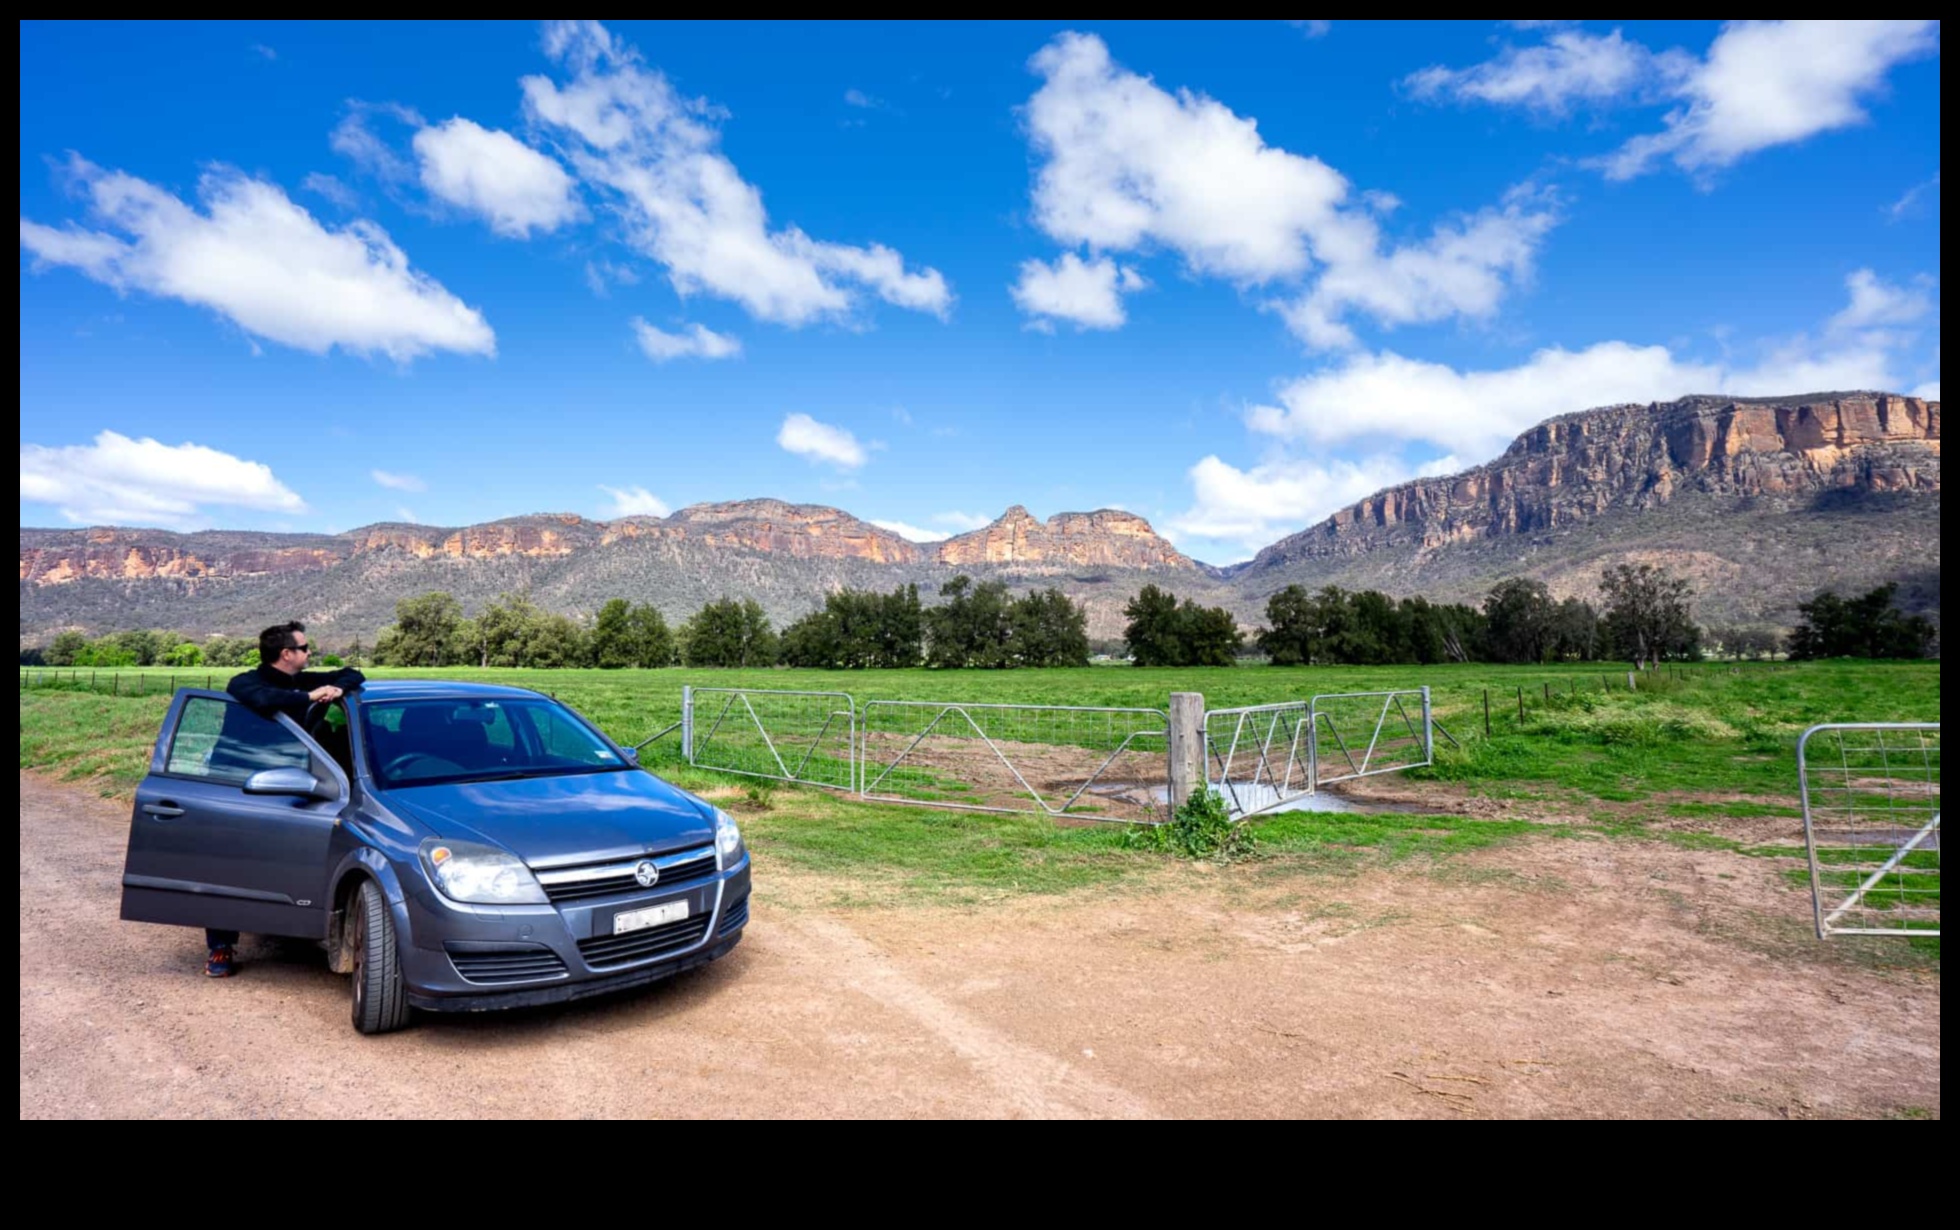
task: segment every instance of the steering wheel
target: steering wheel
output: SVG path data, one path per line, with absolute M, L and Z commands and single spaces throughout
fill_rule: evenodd
M 401 772 L 409 765 L 422 761 L 429 761 L 460 773 L 462 767 L 454 762 L 425 752 L 411 751 L 395 757 L 382 767 L 382 776 L 391 779 L 410 775 Z M 437 774 L 420 774 L 432 777 Z

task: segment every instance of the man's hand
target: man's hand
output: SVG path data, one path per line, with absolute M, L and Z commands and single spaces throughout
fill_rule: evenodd
M 308 693 L 309 700 L 316 704 L 325 704 L 343 697 L 343 691 L 338 687 L 330 685 L 322 685 Z

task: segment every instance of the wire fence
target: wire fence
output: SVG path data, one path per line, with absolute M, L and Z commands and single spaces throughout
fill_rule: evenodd
M 233 668 L 218 672 L 141 670 L 105 670 L 89 668 L 46 668 L 36 667 L 20 670 L 20 691 L 41 688 L 96 692 L 109 695 L 141 696 L 146 695 L 170 696 L 180 687 L 219 689 L 237 671 Z
M 853 698 L 844 693 L 691 687 L 684 689 L 681 729 L 684 758 L 697 767 L 850 791 L 854 789 L 857 710 Z
M 1820 938 L 1843 934 L 1927 937 L 1940 936 L 1940 726 L 1936 723 L 1823 724 L 1806 730 L 1798 740 L 1798 770 L 1816 929 Z
M 1169 718 L 1156 709 L 870 700 L 863 705 L 860 730 L 860 795 L 867 799 L 998 812 L 1031 812 L 1089 820 L 1161 822 L 1169 813 Z

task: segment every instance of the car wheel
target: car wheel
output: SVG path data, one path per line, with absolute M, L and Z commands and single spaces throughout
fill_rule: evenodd
M 349 945 L 354 960 L 351 976 L 352 1024 L 361 1034 L 379 1034 L 402 1028 L 408 1023 L 410 1011 L 393 919 L 381 887 L 372 880 L 362 882 L 352 903 L 347 923 L 355 932 Z

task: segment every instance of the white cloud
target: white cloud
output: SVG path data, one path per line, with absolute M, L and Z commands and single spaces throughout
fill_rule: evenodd
M 618 488 L 601 484 L 598 488 L 612 498 L 612 507 L 604 514 L 610 519 L 637 516 L 664 517 L 670 512 L 668 504 L 641 486 Z
M 1940 401 L 1940 383 L 1938 379 L 1915 386 L 1911 391 L 1910 396 L 1930 401 Z
M 845 469 L 854 469 L 862 466 L 868 459 L 866 448 L 848 430 L 818 421 L 803 412 L 786 416 L 777 436 L 777 443 L 788 452 Z
M 358 196 L 350 187 L 333 175 L 313 171 L 305 176 L 301 183 L 302 189 L 313 193 L 344 210 L 352 210 L 359 205 Z
M 1858 269 L 1847 277 L 1846 283 L 1850 298 L 1849 305 L 1828 321 L 1827 330 L 1835 335 L 1878 329 L 1889 329 L 1918 322 L 1934 312 L 1937 306 L 1925 285 L 1909 288 L 1886 283 L 1870 269 Z
M 952 536 L 949 532 L 922 528 L 901 521 L 873 519 L 870 523 L 911 541 L 922 543 L 937 543 Z
M 1930 202 L 1933 212 L 1937 213 L 1937 198 L 1940 188 L 1940 176 L 1936 173 L 1931 179 L 1912 186 L 1897 199 L 1880 208 L 1889 222 L 1897 222 L 1916 215 Z
M 422 524 L 422 520 L 413 509 L 406 506 L 397 506 L 396 515 L 398 520 L 410 524 L 417 525 Z
M 939 524 L 950 526 L 956 531 L 965 532 L 980 529 L 992 524 L 995 518 L 982 514 L 976 514 L 955 510 L 934 514 L 932 519 Z
M 1564 114 L 1576 103 L 1600 104 L 1617 101 L 1657 87 L 1664 80 L 1681 77 L 1693 60 L 1676 51 L 1657 55 L 1640 43 L 1627 41 L 1617 29 L 1606 35 L 1593 35 L 1577 29 L 1554 31 L 1542 44 L 1525 47 L 1507 47 L 1494 59 L 1459 70 L 1435 65 L 1409 75 L 1403 85 L 1414 97 L 1519 106 L 1546 113 Z
M 348 113 L 330 134 L 329 145 L 336 152 L 348 158 L 363 170 L 389 183 L 404 183 L 415 177 L 414 166 L 374 131 L 369 122 L 375 116 L 420 129 L 424 122 L 420 114 L 399 104 L 375 104 L 350 100 Z
M 496 233 L 514 238 L 528 238 L 533 231 L 549 232 L 582 216 L 572 177 L 555 161 L 500 130 L 488 130 L 463 117 L 455 117 L 440 125 L 420 129 L 412 140 L 423 186 L 433 195 L 453 205 L 483 215 Z
M 1143 288 L 1149 284 L 1137 271 L 1105 257 L 1086 262 L 1072 252 L 1066 252 L 1052 266 L 1034 258 L 1021 263 L 1019 281 L 1009 290 L 1015 303 L 1024 313 L 1041 319 L 1056 318 L 1067 320 L 1084 329 L 1116 329 L 1127 320 L 1120 296 Z
M 629 266 L 600 259 L 586 261 L 584 268 L 584 275 L 587 286 L 597 297 L 609 298 L 611 285 L 636 285 L 640 282 L 639 273 Z
M 276 49 L 266 44 L 260 43 L 253 43 L 249 49 L 266 61 L 275 61 L 279 58 Z
M 211 308 L 249 334 L 319 354 L 337 346 L 360 354 L 380 353 L 401 362 L 439 350 L 488 355 L 495 352 L 495 336 L 483 317 L 427 275 L 411 269 L 407 257 L 377 224 L 360 219 L 338 229 L 326 228 L 275 185 L 228 169 L 209 170 L 198 182 L 205 213 L 145 180 L 101 169 L 76 156 L 67 168 L 104 230 L 86 230 L 71 222 L 61 230 L 20 218 L 20 243 L 45 264 L 69 266 L 120 291 L 136 290 Z
M 374 468 L 371 472 L 372 481 L 383 487 L 394 490 L 408 492 L 421 492 L 427 489 L 427 483 L 419 477 L 411 474 L 390 472 Z
M 19 455 L 20 500 L 54 505 L 69 521 L 91 524 L 159 525 L 183 530 L 207 523 L 205 507 L 218 506 L 291 514 L 307 512 L 307 506 L 298 495 L 278 480 L 268 466 L 196 444 L 165 445 L 152 438 L 132 439 L 112 431 L 102 431 L 90 445 L 51 447 L 22 443 Z
M 1280 537 L 1295 532 L 1379 490 L 1416 476 L 1418 471 L 1393 458 L 1371 458 L 1362 461 L 1275 459 L 1242 470 L 1213 455 L 1201 460 L 1187 473 L 1193 488 L 1193 506 L 1166 523 L 1166 534 L 1181 546 L 1196 538 L 1214 543 L 1243 559 Z
M 1491 314 L 1508 283 L 1528 274 L 1538 244 L 1557 219 L 1551 201 L 1541 194 L 1515 190 L 1501 207 L 1436 227 L 1431 237 L 1399 248 L 1386 242 L 1375 214 L 1391 207 L 1392 198 L 1353 191 L 1348 179 L 1319 159 L 1267 145 L 1253 120 L 1189 89 L 1173 94 L 1113 62 L 1104 43 L 1096 36 L 1068 33 L 1056 38 L 1029 61 L 1043 82 L 1023 111 L 1030 140 L 1042 161 L 1031 193 L 1035 222 L 1051 239 L 1100 253 L 1173 249 L 1192 273 L 1224 279 L 1242 287 L 1300 282 L 1318 269 L 1322 279 L 1285 312 L 1290 324 L 1312 345 L 1353 344 L 1341 317 L 1354 308 L 1389 324 Z M 1111 319 L 1107 296 L 1088 303 L 1102 321 Z
M 1294 20 L 1290 23 L 1297 28 L 1305 38 L 1312 39 L 1322 38 L 1330 32 L 1333 21 L 1324 20 Z
M 1663 131 L 1636 137 L 1596 163 L 1610 179 L 1628 179 L 1643 173 L 1665 158 L 1690 173 L 1706 173 L 1727 166 L 1756 151 L 1864 122 L 1868 118 L 1860 101 L 1881 89 L 1888 71 L 1901 62 L 1938 52 L 1938 23 L 1930 20 L 1862 21 L 1747 21 L 1728 24 L 1710 47 L 1705 62 L 1695 65 L 1677 86 L 1681 105 L 1665 117 Z
M 733 336 L 717 333 L 698 323 L 687 325 L 678 333 L 665 331 L 636 316 L 631 322 L 638 344 L 645 355 L 657 363 L 685 357 L 716 359 L 734 357 L 741 353 L 741 342 Z
M 745 180 L 719 146 L 721 112 L 704 101 L 682 97 L 662 74 L 643 65 L 638 54 L 596 22 L 554 22 L 545 27 L 546 52 L 572 72 L 563 85 L 541 75 L 522 79 L 527 113 L 572 143 L 571 161 L 583 179 L 602 190 L 625 222 L 630 242 L 664 267 L 674 288 L 683 295 L 705 293 L 735 301 L 759 319 L 791 325 L 849 317 L 867 292 L 898 306 L 946 317 L 954 298 L 943 276 L 936 269 L 908 269 L 899 253 L 881 244 L 855 246 L 815 240 L 794 225 L 772 231 L 759 189 Z
M 850 88 L 845 91 L 843 98 L 846 105 L 861 109 L 880 109 L 885 105 L 882 100 L 872 96 L 857 88 Z

